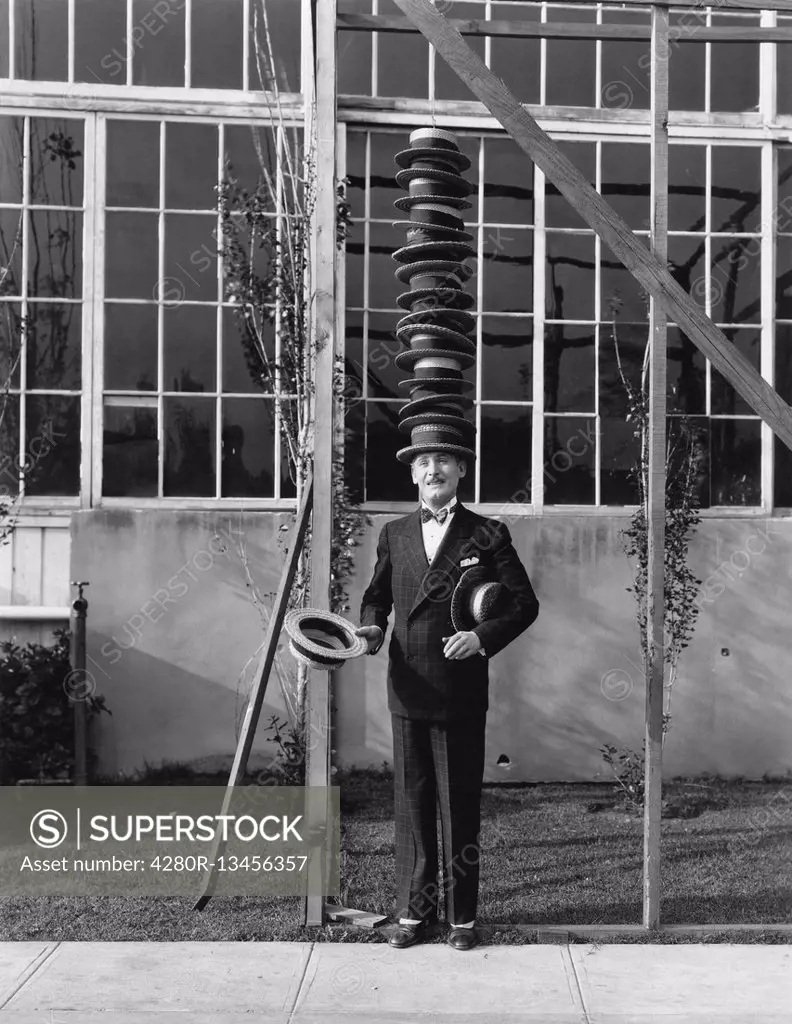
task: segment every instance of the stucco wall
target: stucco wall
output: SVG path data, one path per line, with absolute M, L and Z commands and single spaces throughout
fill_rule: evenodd
M 622 517 L 569 515 L 510 521 L 512 536 L 540 600 L 540 614 L 532 628 L 491 662 L 486 777 L 495 780 L 593 780 L 603 768 L 598 748 L 604 743 L 642 748 L 645 697 L 633 597 L 625 589 L 633 583 L 618 533 L 628 522 Z M 665 743 L 665 775 L 710 771 L 751 777 L 792 769 L 792 673 L 789 668 L 792 633 L 792 521 L 742 518 L 702 521 L 694 541 L 691 564 L 703 584 L 699 600 L 700 613 L 691 646 L 684 652 L 672 698 L 673 723 Z M 347 666 L 337 684 L 337 747 L 345 763 L 376 764 L 391 757 L 385 694 L 386 655 L 362 659 Z M 355 613 L 374 564 L 376 537 L 387 516 L 378 516 L 358 555 L 358 574 L 351 594 Z M 497 767 L 500 755 L 508 757 L 511 766 Z
M 114 715 L 101 721 L 100 756 L 105 770 L 127 770 L 167 759 L 191 760 L 234 753 L 244 666 L 264 636 L 261 620 L 251 600 L 237 546 L 244 537 L 249 568 L 263 594 L 274 593 L 283 558 L 276 536 L 288 517 L 268 514 L 91 511 L 74 515 L 71 578 L 89 579 L 89 666 Z M 606 742 L 640 748 L 643 734 L 644 694 L 629 568 L 619 537 L 624 517 L 570 515 L 511 521 L 510 529 L 541 602 L 535 626 L 491 662 L 491 704 L 488 721 L 487 778 L 509 780 L 592 780 L 603 770 L 598 748 Z M 755 777 L 792 768 L 792 680 L 790 676 L 792 520 L 742 519 L 702 521 L 694 544 L 692 568 L 705 581 L 694 640 L 682 660 L 672 702 L 673 724 L 666 742 L 666 775 L 711 771 Z M 385 689 L 386 654 L 355 660 L 335 676 L 336 731 L 334 742 L 340 764 L 368 765 L 392 759 Z M 386 516 L 377 516 L 357 552 L 357 572 L 350 588 L 354 618 L 374 563 L 376 539 Z M 284 710 L 276 678 L 272 676 L 262 720 Z M 260 756 L 270 756 L 260 734 L 255 748 Z M 496 766 L 500 754 L 509 758 L 510 767 Z

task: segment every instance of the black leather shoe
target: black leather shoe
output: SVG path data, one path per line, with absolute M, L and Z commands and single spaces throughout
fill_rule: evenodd
M 478 940 L 474 928 L 461 928 L 452 926 L 447 938 L 447 942 L 452 948 L 464 951 L 472 949 L 477 944 Z
M 416 925 L 410 924 L 398 924 L 389 939 L 389 944 L 394 947 L 400 949 L 408 948 L 423 941 L 427 936 L 429 932 L 429 927 L 427 922 L 422 922 Z

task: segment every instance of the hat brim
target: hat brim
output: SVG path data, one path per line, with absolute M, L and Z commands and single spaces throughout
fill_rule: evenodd
M 474 185 L 461 175 L 453 171 L 449 171 L 437 168 L 418 168 L 411 167 L 398 171 L 395 177 L 398 186 L 407 189 L 412 181 L 424 179 L 437 182 L 457 191 L 460 196 L 469 196 L 474 190 Z
M 465 198 L 452 196 L 447 196 L 432 194 L 416 194 L 402 197 L 394 201 L 394 206 L 400 210 L 404 211 L 408 211 L 414 206 L 422 204 L 427 204 L 440 205 L 457 209 L 471 209 L 472 203 Z
M 367 652 L 368 645 L 364 638 L 355 635 L 355 627 L 343 617 L 331 612 L 314 608 L 304 608 L 291 610 L 285 617 L 284 627 L 296 650 L 306 658 L 320 663 L 328 661 L 342 661 L 357 657 Z M 305 629 L 325 630 L 328 637 L 328 645 L 321 643 L 305 634 Z M 334 641 L 342 643 L 343 647 L 330 646 Z
M 457 149 L 424 146 L 403 150 L 397 153 L 394 158 L 397 165 L 401 168 L 408 169 L 416 159 L 429 159 L 452 164 L 461 172 L 468 170 L 471 166 L 471 161 L 469 157 Z
M 444 275 L 457 277 L 463 282 L 468 280 L 475 272 L 461 261 L 449 260 L 430 259 L 417 261 L 410 263 L 404 264 L 397 269 L 395 273 L 396 278 L 403 284 L 407 284 L 415 277 L 434 275 L 439 276 Z M 442 288 L 441 284 L 433 291 Z
M 475 364 L 476 358 L 475 352 L 462 351 L 445 349 L 427 349 L 423 350 L 412 350 L 400 353 L 395 358 L 395 364 L 399 369 L 411 371 L 416 363 L 423 358 L 446 358 L 455 360 L 462 370 L 468 369 Z
M 430 386 L 436 384 L 452 384 L 464 391 L 468 391 L 474 388 L 474 382 L 462 378 L 462 379 L 438 376 L 429 378 L 413 378 L 399 382 L 399 387 L 421 387 Z
M 398 451 L 396 456 L 397 460 L 408 465 L 416 455 L 432 452 L 447 452 L 470 461 L 475 461 L 475 453 L 472 449 L 459 445 L 437 442 L 429 442 L 421 444 L 412 445 Z
M 465 242 L 456 242 L 449 240 L 437 240 L 439 241 L 419 242 L 409 243 L 393 252 L 392 258 L 401 264 L 419 263 L 423 261 L 431 261 L 438 258 L 445 259 L 444 253 L 449 252 L 453 254 L 451 258 L 455 261 L 456 253 L 461 254 L 460 263 L 466 256 L 476 256 L 476 250 Z M 423 252 L 427 255 L 420 256 Z
M 455 329 L 438 324 L 408 324 L 403 327 L 396 326 L 397 339 L 406 344 L 404 338 L 411 339 L 414 335 L 427 334 L 434 335 L 443 340 L 447 339 L 465 349 L 475 351 L 475 342 L 465 334 Z
M 428 310 L 420 310 L 405 316 L 398 321 L 396 327 L 396 333 L 403 332 L 407 327 L 420 326 L 430 332 L 440 326 L 453 330 L 465 335 L 472 331 L 476 323 L 475 317 L 466 311 L 438 306 Z M 453 322 L 453 327 L 436 323 L 442 318 Z
M 428 222 L 411 220 L 399 220 L 391 222 L 394 228 L 402 228 L 406 229 L 407 233 L 411 231 L 423 231 L 429 233 L 436 234 L 441 241 L 443 236 L 447 236 L 453 241 L 468 242 L 472 241 L 474 237 L 472 233 L 464 229 L 449 226 L 432 224 Z
M 430 411 L 402 418 L 397 429 L 404 433 L 409 433 L 414 427 L 431 423 L 437 423 L 454 427 L 469 432 L 471 443 L 475 436 L 475 424 L 459 415 Z
M 401 416 L 405 417 L 415 415 L 428 410 L 438 411 L 450 407 L 455 407 L 465 411 L 473 408 L 474 400 L 467 395 L 455 394 L 453 395 L 431 395 L 407 401 L 399 410 Z
M 428 312 L 438 309 L 458 309 L 467 310 L 475 304 L 475 296 L 461 288 L 440 287 L 438 288 L 428 288 L 414 289 L 399 295 L 396 300 L 397 305 L 403 309 L 411 310 L 413 303 L 433 298 L 438 302 L 432 306 L 430 310 L 421 310 L 412 312 Z

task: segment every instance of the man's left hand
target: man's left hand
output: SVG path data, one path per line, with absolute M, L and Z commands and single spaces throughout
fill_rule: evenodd
M 459 660 L 467 658 L 478 653 L 481 648 L 481 643 L 475 632 L 471 631 L 460 631 L 449 637 L 444 637 L 444 656 L 449 659 Z

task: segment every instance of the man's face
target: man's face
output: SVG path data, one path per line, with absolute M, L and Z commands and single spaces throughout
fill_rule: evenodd
M 456 495 L 460 479 L 466 475 L 466 463 L 452 454 L 440 452 L 431 452 L 417 455 L 411 463 L 412 480 L 417 485 L 420 499 L 434 510 L 440 509 Z

